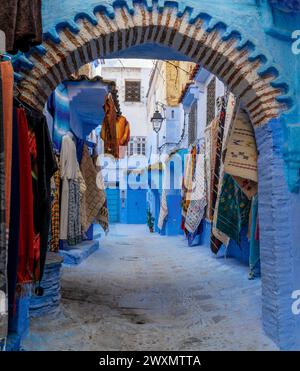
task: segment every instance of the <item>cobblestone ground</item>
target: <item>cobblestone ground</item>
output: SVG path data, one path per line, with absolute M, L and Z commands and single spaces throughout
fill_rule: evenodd
M 31 320 L 31 335 L 23 344 L 25 350 L 180 350 L 273 350 L 278 348 L 262 333 L 260 306 L 261 287 L 259 280 L 251 281 L 247 279 L 248 268 L 231 259 L 215 259 L 205 246 L 189 248 L 183 236 L 177 237 L 167 237 L 149 233 L 144 225 L 140 226 L 113 225 L 109 235 L 101 239 L 101 248 L 78 267 L 63 267 L 62 292 L 62 305 L 59 315 Z

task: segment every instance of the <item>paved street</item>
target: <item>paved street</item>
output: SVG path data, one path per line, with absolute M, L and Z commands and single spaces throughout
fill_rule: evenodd
M 101 248 L 78 267 L 63 267 L 62 293 L 63 297 L 61 311 L 57 316 L 31 320 L 31 336 L 22 344 L 26 350 L 189 350 L 272 350 L 277 348 L 261 331 L 260 299 L 261 293 L 260 281 L 247 281 L 248 268 L 231 259 L 217 259 L 212 256 L 208 248 L 203 246 L 189 248 L 183 236 L 177 237 L 167 237 L 149 233 L 145 225 L 118 225 L 112 225 L 110 235 L 101 239 Z

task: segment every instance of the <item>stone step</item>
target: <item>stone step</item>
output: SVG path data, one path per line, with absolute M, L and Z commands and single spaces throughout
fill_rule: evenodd
M 91 241 L 85 241 L 75 246 L 68 250 L 60 250 L 59 254 L 63 257 L 64 261 L 63 264 L 66 265 L 77 265 L 81 263 L 86 259 L 92 254 L 99 249 L 99 241 L 95 240 Z

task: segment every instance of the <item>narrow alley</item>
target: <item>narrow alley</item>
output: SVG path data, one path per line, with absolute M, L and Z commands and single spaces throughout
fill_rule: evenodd
M 62 279 L 62 304 L 58 315 L 31 320 L 31 334 L 23 344 L 24 350 L 91 350 L 95 351 L 124 350 L 166 350 L 276 350 L 274 343 L 264 335 L 261 326 L 261 280 L 248 281 L 247 276 L 247 267 L 232 259 L 221 259 L 213 258 L 207 246 L 187 247 L 184 236 L 168 237 L 149 233 L 145 225 L 132 225 L 112 224 L 109 236 L 101 238 L 100 249 L 80 265 L 75 267 L 64 267 Z

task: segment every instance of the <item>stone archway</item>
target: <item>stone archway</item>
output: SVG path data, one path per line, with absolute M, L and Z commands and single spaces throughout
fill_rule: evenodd
M 283 348 L 293 348 L 300 340 L 297 330 L 300 321 L 290 312 L 291 294 L 294 287 L 296 274 L 292 246 L 294 238 L 291 227 L 286 228 L 282 222 L 282 214 L 290 221 L 291 198 L 284 180 L 284 163 L 280 149 L 283 133 L 278 119 L 285 108 L 282 97 L 288 91 L 288 84 L 278 78 L 279 73 L 276 67 L 269 63 L 263 52 L 258 51 L 254 45 L 224 22 L 217 21 L 209 14 L 200 12 L 195 14 L 191 8 L 186 8 L 183 12 L 179 12 L 179 3 L 167 1 L 164 7 L 158 6 L 157 0 L 127 2 L 118 1 L 113 9 L 113 15 L 105 9 L 106 1 L 88 1 L 100 4 L 77 14 L 68 21 L 53 25 L 50 32 L 46 32 L 43 45 L 34 49 L 29 55 L 20 57 L 15 61 L 20 97 L 23 101 L 41 111 L 48 97 L 58 84 L 75 72 L 83 65 L 99 57 L 104 58 L 135 47 L 157 44 L 170 49 L 201 65 L 221 79 L 235 95 L 239 96 L 247 110 L 255 129 L 259 152 L 259 174 L 260 210 L 264 219 L 261 225 L 262 255 L 263 319 L 264 327 L 269 336 Z M 183 3 L 195 5 L 196 1 L 186 1 Z
M 278 116 L 283 107 L 275 98 L 285 93 L 282 89 L 272 87 L 271 82 L 278 77 L 274 72 L 262 75 L 258 71 L 264 66 L 261 55 L 252 56 L 248 45 L 241 46 L 239 35 L 230 32 L 225 24 L 216 24 L 208 28 L 209 16 L 201 14 L 191 24 L 190 13 L 186 12 L 179 16 L 177 8 L 173 6 L 166 6 L 162 12 L 154 5 L 150 10 L 142 4 L 135 4 L 133 14 L 125 7 L 115 7 L 115 18 L 111 18 L 103 10 L 95 12 L 97 23 L 82 14 L 76 18 L 76 27 L 66 25 L 62 29 L 58 25 L 59 37 L 56 41 L 49 34 L 45 40 L 42 48 L 37 48 L 28 58 L 28 70 L 23 68 L 21 72 L 22 79 L 19 84 L 22 99 L 31 105 L 41 110 L 50 94 L 60 82 L 66 79 L 83 65 L 100 57 L 107 57 L 112 54 L 140 45 L 152 43 L 168 47 L 182 54 L 194 62 L 198 63 L 221 79 L 235 95 L 240 97 L 247 108 L 254 126 L 264 125 L 272 118 Z

